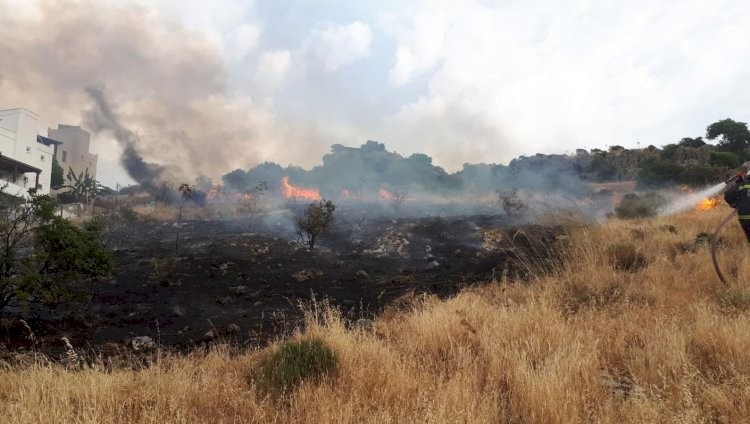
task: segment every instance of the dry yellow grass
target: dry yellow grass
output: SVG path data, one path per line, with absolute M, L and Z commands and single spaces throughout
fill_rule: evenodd
M 727 209 L 645 221 L 616 221 L 570 233 L 573 253 L 564 266 L 525 285 L 510 281 L 467 290 L 446 302 L 424 297 L 402 311 L 382 315 L 371 330 L 350 330 L 334 311 L 312 311 L 308 329 L 294 337 L 318 337 L 335 350 L 340 364 L 337 376 L 317 385 L 301 386 L 287 399 L 264 398 L 247 379 L 266 351 L 230 355 L 226 348 L 184 357 L 165 357 L 145 370 L 67 370 L 61 366 L 33 366 L 0 371 L 0 415 L 4 422 L 109 422 L 268 422 L 329 423 L 333 422 L 610 423 L 632 422 L 727 423 L 750 422 L 750 263 L 749 250 L 736 222 L 725 231 L 722 265 L 734 278 L 730 288 L 722 287 L 714 274 L 706 244 L 693 245 L 697 233 L 710 232 Z M 616 242 L 632 242 L 647 258 L 648 266 L 633 272 L 615 270 L 607 263 L 606 248 Z M 677 234 L 663 226 L 675 225 Z

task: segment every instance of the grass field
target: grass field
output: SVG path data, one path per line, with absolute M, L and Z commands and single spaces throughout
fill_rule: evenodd
M 319 339 L 336 353 L 337 369 L 327 377 L 302 383 L 286 396 L 269 394 L 253 379 L 259 366 L 282 342 L 261 351 L 234 352 L 222 345 L 207 353 L 160 357 L 147 367 L 106 369 L 102 366 L 78 368 L 32 362 L 27 366 L 0 369 L 0 415 L 6 423 L 45 422 L 127 423 L 134 422 L 268 422 L 323 423 L 337 422 L 536 423 L 622 422 L 727 423 L 750 422 L 750 251 L 735 221 L 726 228 L 721 244 L 721 264 L 732 283 L 724 288 L 715 276 L 703 233 L 709 233 L 730 209 L 721 209 L 642 221 L 611 221 L 598 226 L 570 228 L 571 247 L 563 264 L 526 282 L 503 280 L 465 291 L 446 301 L 421 296 L 409 300 L 378 318 L 371 329 L 354 329 L 323 305 L 309 311 L 309 327 L 294 339 Z

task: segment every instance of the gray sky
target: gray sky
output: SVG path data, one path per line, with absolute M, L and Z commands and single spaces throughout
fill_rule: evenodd
M 748 121 L 750 67 L 750 5 L 742 1 L 540 1 L 439 0 L 411 1 L 189 0 L 0 0 L 0 62 L 0 108 L 24 106 L 41 113 L 45 125 L 81 122 L 81 111 L 90 105 L 84 91 L 88 85 L 103 87 L 128 125 L 141 136 L 141 151 L 147 159 L 180 167 L 187 177 L 200 173 L 216 177 L 238 167 L 245 169 L 265 160 L 313 166 L 334 142 L 355 146 L 371 138 L 402 154 L 421 152 L 434 156 L 436 164 L 453 171 L 466 162 L 506 162 L 519 154 L 554 153 L 619 144 L 629 147 L 666 144 L 687 136 L 702 136 L 707 124 L 728 117 Z M 99 178 L 106 184 L 128 181 L 117 164 L 119 149 L 108 134 L 98 134 L 94 145 L 100 155 Z

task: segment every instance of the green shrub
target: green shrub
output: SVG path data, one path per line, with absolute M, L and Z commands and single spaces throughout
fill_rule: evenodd
M 88 222 L 79 227 L 67 220 L 55 215 L 56 203 L 52 197 L 34 194 L 23 204 L 0 212 L 0 315 L 10 303 L 17 303 L 26 309 L 31 305 L 39 302 L 50 304 L 71 300 L 75 297 L 74 288 L 82 290 L 82 283 L 93 282 L 98 278 L 110 275 L 114 266 L 111 253 L 101 239 L 102 225 L 98 220 Z M 24 246 L 31 246 L 29 254 L 20 256 L 19 251 Z M 80 293 L 84 298 L 86 293 Z
M 656 215 L 659 208 L 665 204 L 666 200 L 660 195 L 653 192 L 649 192 L 642 196 L 634 193 L 625 194 L 621 202 L 615 208 L 615 213 L 618 218 L 625 219 L 634 219 L 651 217 Z
M 334 351 L 325 345 L 321 340 L 314 339 L 295 342 L 285 342 L 263 360 L 255 374 L 254 379 L 258 387 L 264 392 L 276 395 L 288 394 L 303 381 L 316 383 L 336 372 L 338 361 Z
M 681 165 L 670 160 L 664 159 L 649 159 L 642 162 L 636 178 L 638 187 L 655 187 L 667 185 L 675 182 L 679 180 L 679 176 L 683 169 Z M 665 146 L 664 152 L 667 151 Z
M 301 243 L 307 246 L 310 250 L 314 249 L 316 242 L 320 236 L 328 231 L 332 224 L 336 207 L 332 202 L 324 199 L 319 201 L 315 201 L 308 205 L 303 214 L 295 220 L 298 238 Z
M 719 166 L 710 166 L 702 164 L 692 164 L 683 168 L 678 177 L 679 182 L 690 186 L 697 187 L 715 183 L 724 180 L 726 177 L 726 168 Z
M 647 263 L 646 257 L 636 249 L 636 248 L 633 244 L 625 243 L 619 243 L 609 246 L 606 251 L 607 258 L 611 266 L 616 269 L 633 272 L 645 267 Z
M 719 166 L 727 168 L 732 169 L 739 167 L 740 163 L 739 157 L 735 154 L 731 152 L 720 152 L 710 152 L 710 160 L 711 164 L 715 166 Z

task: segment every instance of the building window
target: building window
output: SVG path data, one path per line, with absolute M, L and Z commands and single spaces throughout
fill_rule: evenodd
M 66 163 L 67 159 L 67 151 L 64 151 L 63 149 L 62 156 L 62 162 L 65 163 Z
M 46 156 L 42 155 L 41 154 L 40 159 L 43 163 L 45 161 L 45 157 Z
M 26 153 L 29 154 L 30 154 L 32 149 L 30 148 L 32 147 L 27 146 L 26 149 Z
M 24 186 L 24 187 L 27 186 L 28 182 L 28 176 L 24 176 L 23 180 Z

